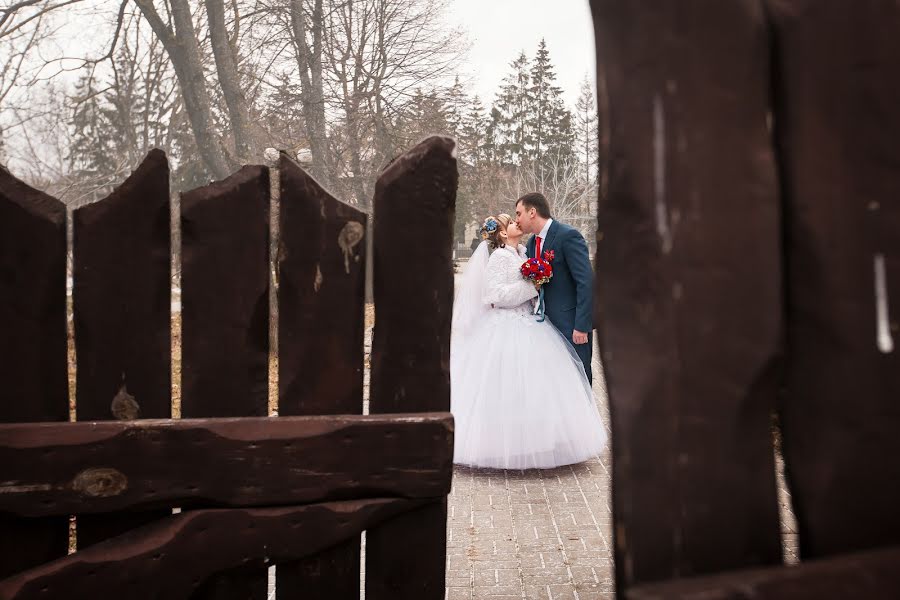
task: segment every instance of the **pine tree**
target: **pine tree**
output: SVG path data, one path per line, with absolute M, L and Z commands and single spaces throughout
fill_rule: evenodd
M 495 101 L 492 116 L 493 126 L 497 141 L 497 161 L 508 164 L 518 164 L 525 158 L 531 141 L 529 127 L 529 114 L 532 104 L 529 87 L 530 86 L 529 61 L 524 52 L 510 64 L 512 71 L 505 79 Z
M 68 158 L 72 173 L 89 199 L 95 200 L 101 198 L 110 190 L 112 177 L 116 170 L 118 151 L 116 134 L 114 125 L 110 120 L 111 108 L 104 104 L 104 97 L 97 89 L 91 76 L 83 75 L 76 84 L 73 99 L 75 106 L 72 117 L 73 132 L 72 141 Z
M 575 108 L 575 122 L 577 153 L 581 167 L 585 185 L 591 185 L 596 179 L 596 173 L 598 149 L 598 116 L 594 99 L 593 87 L 586 75 L 580 87 L 580 91 Z
M 556 76 L 545 40 L 541 39 L 530 73 L 531 84 L 529 90 L 531 105 L 527 120 L 527 127 L 530 132 L 527 153 L 529 160 L 537 162 L 542 181 L 545 172 L 551 161 L 569 157 L 574 139 L 571 115 L 564 105 L 561 88 L 555 85 Z
M 421 88 L 417 88 L 415 93 L 406 109 L 405 114 L 401 122 L 401 129 L 407 140 L 407 145 L 415 143 L 427 136 L 446 133 L 448 129 L 448 109 L 436 91 L 424 92 Z
M 472 99 L 464 118 L 459 136 L 461 149 L 460 153 L 466 162 L 476 167 L 489 160 L 492 144 L 488 137 L 490 125 L 489 119 L 479 97 L 475 95 Z
M 456 76 L 454 83 L 447 92 L 446 107 L 446 113 L 447 129 L 445 133 L 456 138 L 460 138 L 463 134 L 463 130 L 466 120 L 466 111 L 469 100 L 462 84 L 458 76 Z

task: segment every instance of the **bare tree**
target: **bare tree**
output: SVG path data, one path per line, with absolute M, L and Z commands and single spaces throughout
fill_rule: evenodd
M 595 227 L 593 205 L 596 199 L 597 188 L 596 183 L 585 184 L 579 163 L 560 152 L 552 155 L 545 155 L 546 161 L 543 169 L 535 163 L 527 163 L 515 169 L 514 176 L 506 180 L 506 197 L 511 202 L 528 192 L 539 191 L 548 199 L 554 218 L 578 228 L 587 240 L 593 240 Z
M 227 177 L 236 165 L 226 155 L 218 137 L 214 130 L 211 99 L 204 75 L 203 61 L 190 7 L 187 0 L 169 0 L 171 26 L 163 20 L 157 11 L 152 0 L 133 0 L 167 51 L 180 85 L 186 111 L 196 142 L 197 149 L 212 175 L 217 178 Z

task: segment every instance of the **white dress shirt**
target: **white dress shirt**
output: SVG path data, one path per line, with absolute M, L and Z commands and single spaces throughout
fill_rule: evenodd
M 549 229 L 553 222 L 553 218 L 549 218 L 540 232 L 537 236 L 541 238 L 541 253 L 543 253 L 544 247 L 549 230 Z

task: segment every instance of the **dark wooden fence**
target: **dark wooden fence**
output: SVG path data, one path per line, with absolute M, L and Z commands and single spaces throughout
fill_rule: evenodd
M 277 565 L 277 598 L 358 599 L 360 592 L 360 533 L 367 530 L 365 593 L 372 599 L 438 599 L 444 596 L 446 501 L 452 470 L 452 419 L 449 414 L 449 344 L 452 285 L 451 240 L 457 177 L 452 140 L 429 138 L 393 162 L 379 179 L 375 198 L 374 281 L 378 318 L 373 339 L 370 416 L 363 416 L 364 302 L 367 215 L 334 198 L 284 155 L 277 168 L 280 202 L 278 262 L 278 418 L 268 418 L 270 345 L 270 169 L 251 165 L 226 179 L 181 196 L 182 265 L 182 420 L 172 418 L 169 170 L 165 156 L 156 150 L 109 198 L 74 211 L 74 312 L 77 367 L 76 423 L 68 423 L 65 210 L 61 203 L 0 171 L 0 382 L 0 561 L 0 598 L 266 598 L 267 567 Z M 77 551 L 68 554 L 70 515 L 77 515 Z
M 900 6 L 891 1 L 834 2 L 807 0 L 592 0 L 599 77 L 608 92 L 608 189 L 599 206 L 596 318 L 611 401 L 615 554 L 618 594 L 630 598 L 900 598 L 900 355 L 895 348 L 900 277 L 900 169 L 900 36 Z M 782 566 L 772 435 L 772 414 L 780 415 L 787 476 L 799 529 L 801 565 Z

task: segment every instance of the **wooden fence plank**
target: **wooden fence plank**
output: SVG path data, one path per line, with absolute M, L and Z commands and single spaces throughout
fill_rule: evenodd
M 608 387 L 612 423 L 614 531 L 617 585 L 620 595 L 634 584 L 757 565 L 781 563 L 781 553 L 770 420 L 777 390 L 781 327 L 780 220 L 775 164 L 767 120 L 770 75 L 767 24 L 760 2 L 592 0 L 599 75 L 607 80 L 610 131 L 608 195 L 598 206 L 595 315 Z
M 185 193 L 182 198 L 182 417 L 263 416 L 267 414 L 268 384 L 268 253 L 269 171 L 263 166 L 247 166 L 227 179 Z
M 281 196 L 279 266 L 279 415 L 360 414 L 363 408 L 365 247 L 366 214 L 335 199 L 293 161 L 282 154 L 279 168 Z M 303 598 L 334 600 L 359 598 L 360 538 L 351 538 L 341 545 L 296 564 L 278 564 L 276 592 L 280 599 Z
M 337 499 L 382 496 L 433 498 L 449 493 L 452 470 L 452 418 L 444 412 L 382 416 L 336 416 L 228 419 L 148 420 L 129 422 L 0 425 L 0 461 L 4 472 L 0 488 L 0 511 L 23 516 L 42 516 L 80 512 L 100 513 L 151 506 L 187 506 L 201 502 L 224 506 L 265 506 L 319 502 Z
M 900 218 L 897 138 L 900 133 L 900 80 L 896 77 L 900 66 L 900 6 L 890 1 L 872 0 L 850 3 L 782 1 L 769 3 L 775 25 L 780 70 L 777 85 L 776 120 L 788 218 L 786 235 L 789 371 L 782 415 L 786 469 L 798 522 L 801 557 L 809 558 L 900 543 L 900 486 L 900 435 L 900 354 L 897 350 L 900 303 Z
M 377 181 L 374 202 L 374 296 L 377 318 L 373 340 L 370 413 L 450 410 L 449 347 L 453 292 L 452 245 L 455 204 L 458 179 L 454 143 L 450 138 L 430 137 L 391 163 Z M 366 600 L 440 599 L 444 597 L 446 542 L 446 499 L 366 533 Z
M 668 583 L 637 586 L 627 595 L 628 600 L 731 600 L 749 598 L 772 600 L 845 600 L 849 598 L 881 599 L 888 600 L 898 597 L 900 590 L 900 549 L 894 547 L 864 553 L 846 554 L 833 558 L 804 562 L 799 565 L 740 570 L 718 575 L 685 579 Z
M 262 166 L 246 166 L 229 178 L 186 193 L 182 197 L 182 417 L 266 416 L 268 410 L 269 294 L 269 170 Z M 198 598 L 264 600 L 266 595 L 266 569 L 244 569 L 211 579 L 197 594 Z
M 257 509 L 198 510 L 179 514 L 98 544 L 62 559 L 20 574 L 0 582 L 0 597 L 9 600 L 68 598 L 77 590 L 77 597 L 90 598 L 171 599 L 186 598 L 191 590 L 201 589 L 201 582 L 215 572 L 244 565 L 252 565 L 260 569 L 273 562 L 294 560 L 312 554 L 358 534 L 363 529 L 425 504 L 430 501 L 389 498 L 375 498 L 293 507 Z
M 146 418 L 167 418 L 171 416 L 170 307 L 171 303 L 169 169 L 165 153 L 153 149 L 129 178 L 106 199 L 74 211 L 74 285 L 73 296 L 77 366 L 77 419 L 81 421 Z M 155 511 L 141 514 L 92 516 L 78 515 L 78 547 L 82 548 L 172 512 Z
M 65 207 L 61 202 L 28 186 L 0 166 L 0 332 L 0 380 L 3 384 L 0 400 L 0 422 L 68 421 L 68 408 L 66 305 L 66 252 Z M 0 514 L 0 578 L 66 554 L 68 546 L 68 518 L 24 519 Z

